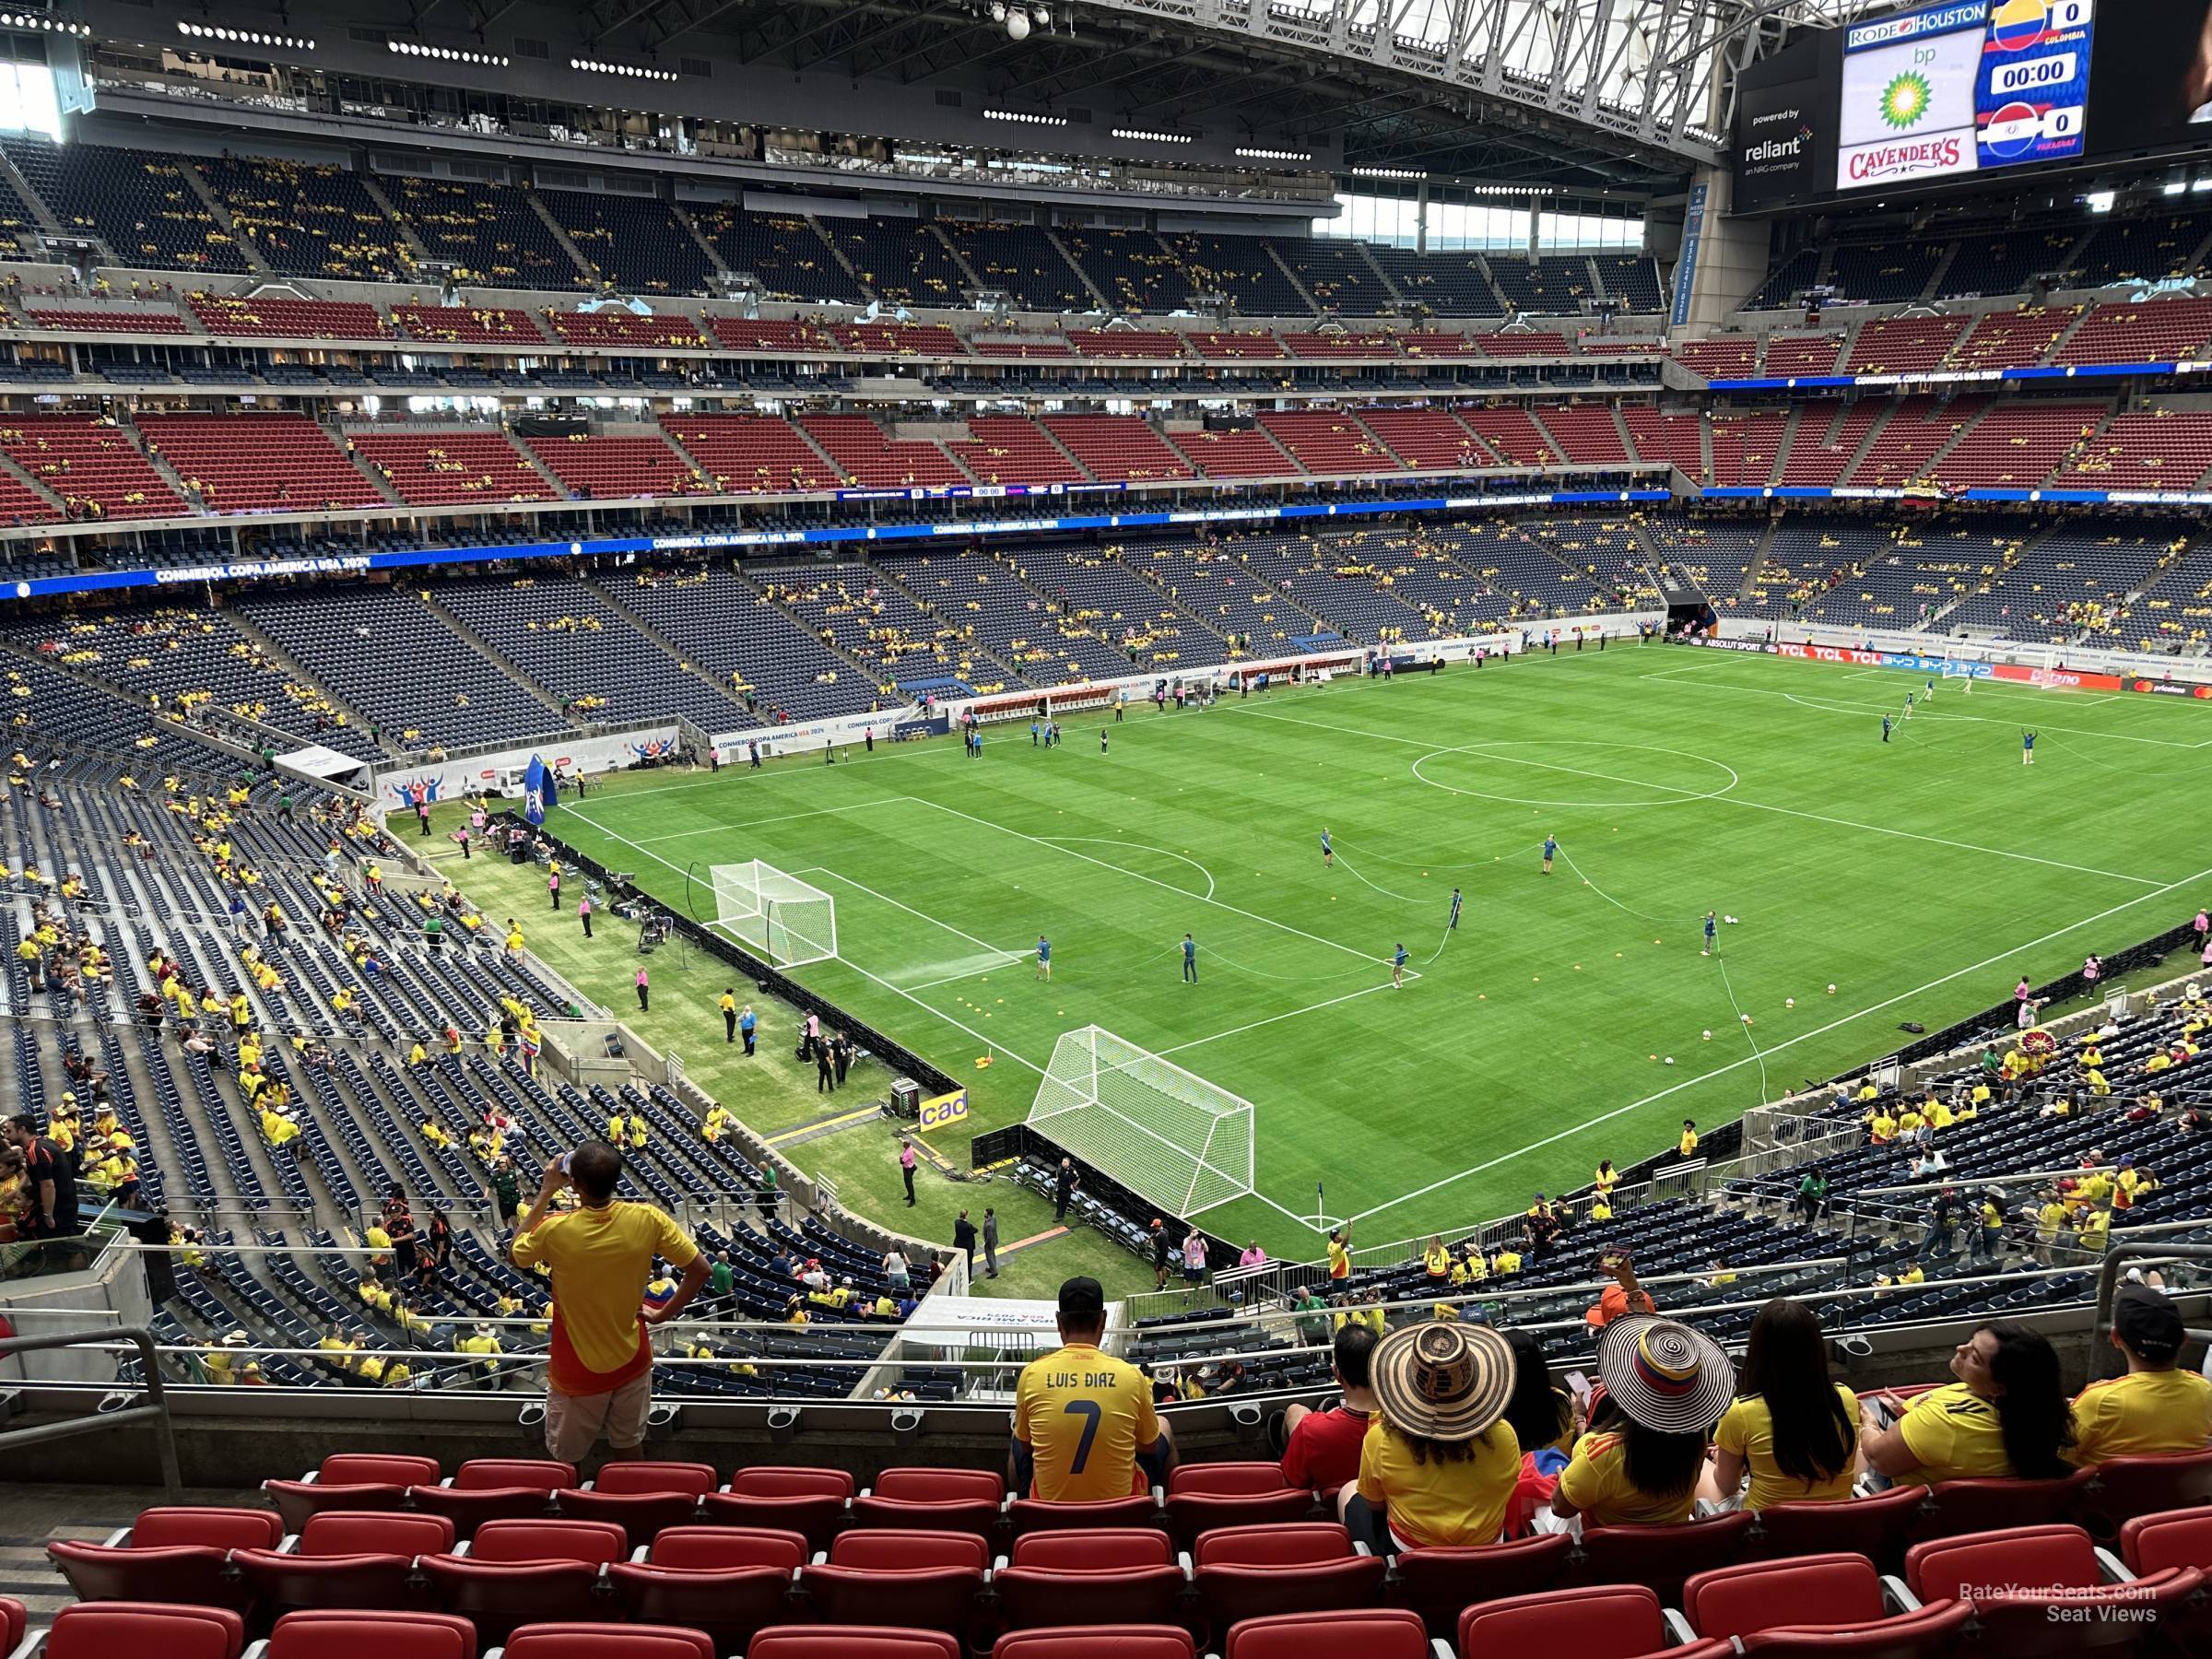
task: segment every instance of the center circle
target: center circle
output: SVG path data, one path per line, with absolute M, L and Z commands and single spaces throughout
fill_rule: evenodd
M 1436 749 L 1413 761 L 1411 771 L 1420 782 L 1451 793 L 1501 803 L 1540 807 L 1608 809 L 1677 805 L 1720 797 L 1737 787 L 1738 774 L 1724 763 L 1698 753 L 1653 746 L 1574 739 L 1492 741 Z M 1551 794 L 1514 794 L 1467 786 L 1430 776 L 1423 768 L 1450 757 L 1467 757 L 1477 762 L 1489 762 L 1521 781 L 1523 788 L 1536 789 L 1547 779 L 1559 780 L 1558 791 Z M 1660 782 L 1625 775 L 1606 761 L 1608 755 L 1660 755 L 1675 764 L 1676 782 Z M 1650 792 L 1626 797 L 1595 798 L 1565 793 L 1578 783 Z M 1534 755 L 1508 751 L 1536 751 Z

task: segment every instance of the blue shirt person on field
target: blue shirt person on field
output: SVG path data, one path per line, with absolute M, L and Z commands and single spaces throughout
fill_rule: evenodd
M 1455 931 L 1458 926 L 1461 915 L 1463 900 L 1461 889 L 1455 887 L 1453 890 L 1450 904 L 1449 928 Z
M 1408 952 L 1401 941 L 1395 947 L 1393 961 L 1393 987 L 1397 988 L 1402 986 L 1408 959 Z
M 1051 977 L 1051 947 L 1049 938 L 1041 935 L 1036 947 L 1037 977 L 1049 981 Z
M 1325 826 L 1320 836 L 1320 843 L 1324 861 L 1324 866 L 1333 867 L 1333 847 L 1330 834 Z
M 1542 868 L 1545 873 L 1550 873 L 1559 845 L 1555 838 L 1547 834 L 1542 847 Z
M 2033 730 L 2024 730 L 2022 734 L 2023 754 L 2023 764 L 2032 766 L 2034 747 L 2037 735 Z
M 1039 720 L 1032 719 L 1030 729 L 1033 747 L 1038 747 L 1040 740 L 1041 728 Z
M 1704 947 L 1700 953 L 1704 955 L 1711 955 L 1714 947 L 1717 932 L 1716 913 L 1709 910 L 1703 921 Z
M 1185 982 L 1195 983 L 1198 980 L 1198 972 L 1195 956 L 1195 945 L 1192 935 L 1186 932 L 1182 944 L 1182 977 Z
M 1100 751 L 1102 755 L 1109 752 L 1109 737 L 1107 729 L 1101 728 L 1100 735 Z
M 1882 742 L 1886 743 L 1889 742 L 1892 729 L 1892 719 L 1888 714 L 1885 713 L 1882 718 Z

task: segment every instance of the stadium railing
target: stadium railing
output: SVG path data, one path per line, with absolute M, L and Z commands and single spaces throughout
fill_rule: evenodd
M 88 1416 L 8 1429 L 6 1438 L 11 1451 L 89 1434 L 108 1434 L 125 1426 L 146 1423 L 153 1430 L 164 1494 L 173 1502 L 181 1493 L 182 1485 L 174 1430 L 166 1387 L 156 1362 L 156 1347 L 149 1330 L 135 1326 L 0 1337 L 0 1359 L 30 1352 L 58 1349 L 109 1348 L 124 1343 L 139 1357 L 144 1403 L 104 1407 Z

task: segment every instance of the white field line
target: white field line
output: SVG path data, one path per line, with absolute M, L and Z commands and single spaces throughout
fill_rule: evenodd
M 1301 1017 L 1381 991 L 1392 989 L 1388 980 L 1301 1007 L 1272 1015 L 1227 1030 L 1157 1051 L 1162 1056 L 1180 1053 L 1262 1028 L 1271 1024 Z M 1409 968 L 1406 982 L 1410 983 L 1421 976 Z
M 1471 752 L 1485 759 L 1627 783 L 1682 796 L 1677 805 L 1706 799 L 1722 805 L 1763 811 L 1886 836 L 1913 841 L 2150 887 L 2158 885 L 2154 879 L 2090 867 L 2006 849 L 1986 846 L 1883 825 L 1872 824 L 1751 800 L 1734 794 L 1689 794 L 1674 786 L 1620 779 L 1583 770 L 1494 753 L 1472 745 L 1465 749 L 1447 752 Z M 1371 732 L 1285 715 L 1267 715 L 1271 719 L 1320 727 L 1378 741 L 1389 742 L 1437 752 L 1429 741 Z
M 2212 747 L 2212 740 L 2193 744 L 2169 739 L 2053 724 L 2035 720 L 2037 728 L 2099 739 L 2186 749 Z M 1739 685 L 1725 680 L 1701 679 L 1692 682 L 1697 688 L 1805 700 L 1796 694 L 1766 688 Z M 1930 712 L 1923 717 L 1937 721 L 2013 725 L 2020 723 L 2013 716 L 1999 717 L 1947 712 L 1939 714 Z M 1999 690 L 2030 690 L 2039 698 L 2053 696 L 2055 692 L 2015 685 L 2011 682 L 1984 682 Z M 1893 705 L 1863 706 L 1865 713 L 1893 712 Z M 2067 706 L 2091 707 L 2118 699 L 2109 696 L 2090 701 Z M 1960 693 L 1962 701 L 1970 695 Z
M 1774 1054 L 1992 966 L 2019 953 L 2035 949 L 2085 927 L 2212 876 L 2212 866 L 2186 877 L 2133 897 L 2100 912 L 2066 924 L 2024 943 L 1771 1046 L 1765 1053 Z M 1755 1063 L 1755 1056 L 1748 1055 L 1626 1104 L 1605 1112 L 1510 1153 L 1504 1153 L 1354 1216 L 1353 1220 L 1379 1214 L 1583 1133 L 1601 1124 Z
M 1007 954 L 1007 947 L 1001 947 L 955 926 L 826 866 L 819 866 L 818 872 L 904 912 L 979 947 L 983 951 L 997 954 Z M 1009 953 L 1018 956 L 1023 953 L 1018 948 Z M 915 797 L 901 797 L 911 801 Z

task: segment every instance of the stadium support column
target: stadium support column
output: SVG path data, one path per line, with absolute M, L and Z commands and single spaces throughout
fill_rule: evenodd
M 1767 220 L 1740 218 L 1733 215 L 1733 175 L 1724 169 L 1700 168 L 1694 175 L 1683 209 L 1676 251 L 1672 325 L 1702 333 L 1721 324 L 1757 289 L 1765 274 L 1771 229 Z M 1654 238 L 1653 252 L 1665 258 L 1667 250 Z

